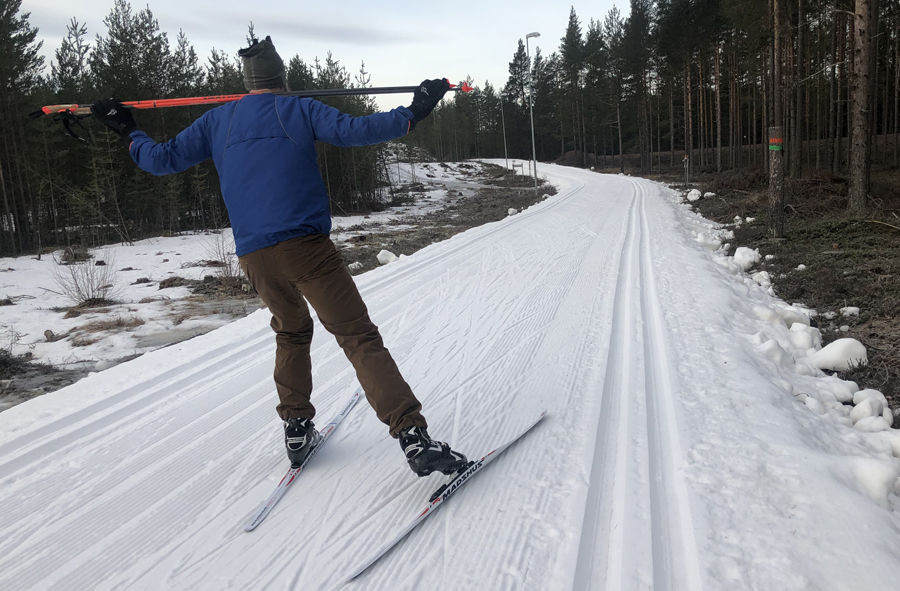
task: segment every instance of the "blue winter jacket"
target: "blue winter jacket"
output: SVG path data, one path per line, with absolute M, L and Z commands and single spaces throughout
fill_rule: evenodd
M 370 145 L 394 139 L 408 133 L 413 113 L 404 107 L 363 117 L 353 117 L 313 99 L 260 94 L 252 94 L 207 112 L 173 139 L 159 145 L 142 131 L 131 133 L 130 155 L 140 168 L 155 175 L 180 172 L 211 157 L 219 173 L 222 192 L 232 226 L 238 257 L 298 236 L 330 233 L 331 217 L 326 188 L 317 165 L 315 140 L 342 147 Z

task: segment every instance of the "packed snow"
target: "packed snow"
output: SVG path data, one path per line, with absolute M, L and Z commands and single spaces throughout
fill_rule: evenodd
M 0 413 L 0 589 L 523 589 L 546 590 L 595 589 L 894 589 L 900 577 L 900 439 L 881 393 L 825 373 L 815 362 L 824 351 L 831 362 L 861 359 L 865 352 L 847 343 L 830 352 L 809 320 L 815 311 L 779 300 L 754 277 L 761 253 L 739 247 L 733 257 L 698 240 L 700 233 L 723 243 L 723 228 L 696 215 L 675 190 L 640 179 L 541 164 L 538 171 L 560 189 L 557 195 L 514 216 L 461 234 L 355 278 L 374 319 L 423 405 L 432 433 L 472 456 L 488 450 L 547 410 L 547 419 L 464 486 L 446 505 L 352 584 L 343 582 L 362 556 L 410 519 L 444 478 L 417 479 L 406 467 L 401 451 L 363 402 L 356 407 L 262 525 L 249 535 L 240 527 L 287 470 L 271 377 L 274 341 L 263 309 L 208 334 L 151 353 Z M 352 371 L 332 338 L 318 326 L 313 343 L 315 402 L 322 418 L 331 416 L 356 385 Z

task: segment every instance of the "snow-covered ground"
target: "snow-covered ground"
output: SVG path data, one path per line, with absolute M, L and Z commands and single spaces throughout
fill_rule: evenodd
M 0 307 L 0 344 L 16 355 L 30 353 L 35 361 L 63 368 L 103 369 L 124 358 L 130 358 L 211 331 L 257 308 L 258 304 L 238 300 L 204 302 L 184 301 L 191 291 L 185 287 L 160 289 L 159 281 L 176 276 L 194 280 L 219 273 L 219 268 L 201 265 L 206 260 L 222 260 L 234 249 L 229 228 L 223 234 L 197 233 L 143 240 L 130 245 L 114 245 L 90 251 L 94 258 L 87 265 L 103 260 L 113 272 L 114 288 L 110 296 L 121 304 L 86 310 L 79 317 L 65 314 L 74 303 L 64 295 L 55 277 L 57 271 L 68 273 L 67 267 L 56 268 L 61 251 L 38 258 L 31 256 L 0 258 L 0 299 L 11 299 L 15 305 Z M 481 184 L 472 177 L 483 169 L 480 163 L 394 163 L 389 166 L 393 184 L 417 182 L 424 186 L 416 193 L 415 203 L 367 215 L 334 217 L 334 240 L 341 242 L 357 235 L 351 228 L 364 228 L 367 233 L 377 232 L 379 227 L 401 228 L 397 224 L 401 219 L 415 224 L 415 219 L 461 199 L 471 197 Z
M 417 478 L 407 469 L 400 449 L 364 402 L 356 407 L 261 527 L 245 534 L 241 526 L 286 470 L 271 374 L 275 344 L 264 309 L 194 340 L 161 349 L 0 413 L 0 589 L 437 589 L 622 590 L 643 589 L 888 590 L 900 581 L 900 440 L 896 431 L 862 432 L 857 409 L 877 410 L 862 397 L 853 410 L 837 401 L 856 396 L 854 385 L 824 375 L 817 367 L 817 332 L 808 327 L 808 311 L 779 301 L 746 272 L 753 253 L 728 258 L 711 242 L 728 240 L 722 229 L 689 212 L 675 192 L 648 181 L 544 165 L 540 167 L 560 193 L 520 214 L 467 232 L 356 278 L 374 319 L 423 405 L 433 434 L 474 457 L 495 446 L 547 409 L 547 418 L 457 493 L 445 506 L 354 583 L 342 582 L 371 549 L 416 514 L 442 477 Z M 355 388 L 353 372 L 330 336 L 318 329 L 313 345 L 315 404 L 325 422 Z

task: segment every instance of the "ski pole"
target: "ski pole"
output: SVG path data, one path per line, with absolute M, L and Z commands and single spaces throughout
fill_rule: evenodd
M 248 94 L 233 94 L 229 95 L 215 95 L 207 96 L 134 101 L 127 101 L 122 104 L 133 109 L 147 109 L 197 105 L 220 104 L 240 100 Z M 396 86 L 392 87 L 348 88 L 308 90 L 278 93 L 271 93 L 280 96 L 313 97 L 350 96 L 379 94 L 387 94 L 410 93 L 416 91 L 419 86 Z M 84 104 L 60 104 L 46 106 L 29 114 L 30 118 L 37 119 L 45 115 L 56 114 L 60 115 L 83 116 L 90 115 L 90 105 Z M 450 84 L 450 90 L 467 93 L 475 89 L 464 82 L 458 85 Z

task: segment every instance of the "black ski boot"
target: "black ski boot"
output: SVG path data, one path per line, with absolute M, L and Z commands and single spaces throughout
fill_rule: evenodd
M 292 418 L 284 421 L 285 443 L 288 457 L 294 467 L 300 466 L 311 450 L 319 443 L 321 436 L 310 419 L 302 419 Z
M 427 433 L 426 429 L 414 426 L 401 431 L 398 437 L 402 448 L 406 456 L 410 468 L 420 477 L 428 475 L 435 471 L 450 475 L 465 467 L 468 462 L 465 456 L 452 450 L 448 444 L 432 440 Z

